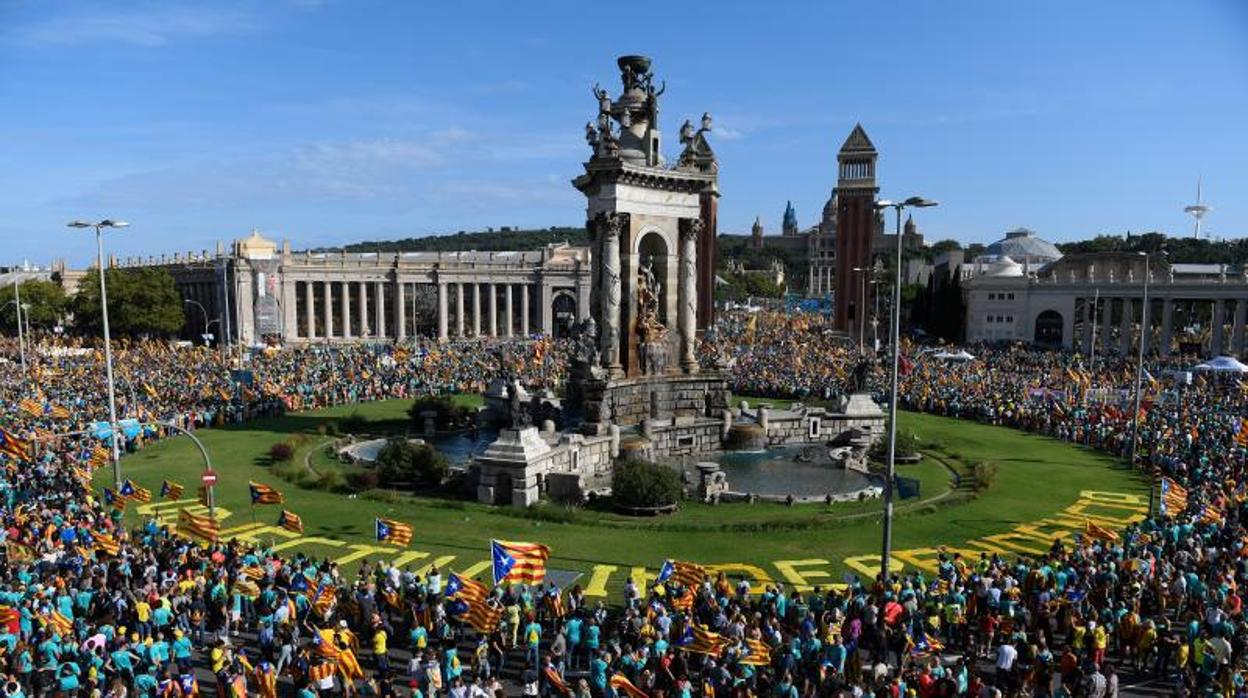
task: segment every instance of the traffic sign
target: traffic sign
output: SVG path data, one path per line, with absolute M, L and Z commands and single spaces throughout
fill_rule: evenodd
M 202 482 L 205 486 L 215 486 L 217 479 L 217 473 L 213 470 L 205 470 L 202 474 L 201 478 Z

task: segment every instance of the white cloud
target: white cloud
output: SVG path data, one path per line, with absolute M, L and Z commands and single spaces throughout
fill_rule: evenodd
M 247 13 L 204 5 L 179 7 L 157 6 L 144 10 L 110 12 L 102 11 L 80 12 L 35 22 L 15 30 L 16 37 L 25 43 L 39 45 L 71 45 L 92 42 L 118 42 L 147 47 L 163 46 L 183 37 L 195 38 L 219 35 L 236 35 L 249 33 L 258 30 L 257 18 Z

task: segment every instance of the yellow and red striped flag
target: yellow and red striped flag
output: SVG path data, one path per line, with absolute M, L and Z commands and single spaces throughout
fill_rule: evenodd
M 541 544 L 492 540 L 491 545 L 491 553 L 494 583 L 497 585 L 503 582 L 518 583 L 533 585 L 540 584 L 545 579 L 546 563 L 550 555 L 549 547 Z
M 649 698 L 649 695 L 634 684 L 623 674 L 617 673 L 612 676 L 609 681 L 610 686 L 618 692 L 623 692 L 630 698 Z
M 44 408 L 43 404 L 30 398 L 19 400 L 19 409 L 28 415 L 35 418 L 42 417 L 44 413 Z
M 277 525 L 287 530 L 297 533 L 303 533 L 303 525 L 300 517 L 296 514 L 287 510 L 283 510 L 278 520 Z
M 395 520 L 378 517 L 375 522 L 376 539 L 380 542 L 385 542 L 397 545 L 406 545 L 410 543 L 413 533 L 410 525 Z
M 120 543 L 117 538 L 109 534 L 98 532 L 94 536 L 95 549 L 114 557 L 118 556 L 120 549 Z
M 1188 493 L 1187 489 L 1168 477 L 1163 477 L 1161 481 L 1161 514 L 1166 515 L 1176 515 L 1186 510 L 1188 501 Z
M 688 587 L 701 585 L 708 576 L 705 568 L 696 564 L 682 561 L 669 559 L 664 562 L 656 581 L 662 583 L 672 581 Z
M 447 611 L 454 616 L 461 616 L 480 633 L 487 634 L 493 632 L 497 627 L 502 617 L 502 608 L 490 603 L 490 594 L 484 585 L 474 580 L 452 573 L 449 578 L 445 593 L 450 602 Z
M 95 445 L 92 449 L 88 458 L 88 464 L 93 468 L 97 469 L 105 466 L 111 461 L 111 454 L 110 450 L 100 445 Z
M 738 659 L 738 663 L 747 665 L 760 666 L 770 665 L 771 661 L 771 652 L 769 647 L 760 640 L 749 638 L 746 639 L 747 650 L 747 654 Z
M 31 458 L 31 445 L 30 441 L 16 436 L 11 432 L 0 427 L 0 452 L 19 460 L 25 460 Z
M 51 627 L 53 631 L 62 636 L 67 636 L 73 633 L 73 621 L 69 618 L 56 610 L 52 610 L 51 612 L 40 617 L 40 619 L 46 627 Z
M 210 516 L 192 514 L 188 509 L 180 509 L 178 522 L 180 530 L 190 535 L 214 541 L 218 538 L 220 530 L 220 523 Z
M 281 492 L 266 484 L 250 481 L 249 484 L 249 492 L 252 504 L 279 504 L 284 502 L 284 496 Z
M 728 639 L 702 626 L 690 624 L 680 645 L 682 649 L 690 652 L 718 657 L 730 643 Z
M 60 419 L 69 419 L 71 415 L 70 411 L 66 408 L 62 406 L 53 404 L 50 408 L 50 413 L 53 418 Z
M 184 491 L 183 485 L 173 481 L 163 480 L 161 490 L 161 496 L 169 501 L 180 499 Z
M 1087 538 L 1109 542 L 1117 542 L 1120 536 L 1114 531 L 1093 523 L 1090 519 L 1085 521 L 1085 527 L 1084 534 Z

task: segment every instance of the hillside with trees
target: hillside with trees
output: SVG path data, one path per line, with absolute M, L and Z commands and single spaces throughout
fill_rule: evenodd
M 338 249 L 349 252 L 387 252 L 462 251 L 472 250 L 481 251 L 517 251 L 541 249 L 549 244 L 566 243 L 575 246 L 583 246 L 588 244 L 586 229 L 579 227 L 553 226 L 545 229 L 521 229 L 504 226 L 497 230 L 492 229 L 476 232 L 459 231 L 453 234 L 425 236 L 385 241 L 369 241 L 350 244 Z

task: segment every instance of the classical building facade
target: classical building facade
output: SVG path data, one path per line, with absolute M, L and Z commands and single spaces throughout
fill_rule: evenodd
M 1179 350 L 1206 355 L 1245 354 L 1245 321 L 1248 317 L 1248 269 L 1214 264 L 1171 264 L 1156 256 L 1150 257 L 1146 268 L 1143 255 L 1111 252 L 1071 255 L 1050 261 L 1040 268 L 1028 268 L 1006 254 L 991 260 L 977 260 L 967 284 L 967 341 L 1022 341 L 1080 350 L 1086 353 L 1127 353 L 1137 350 L 1142 336 L 1145 352 L 1165 357 Z M 1147 321 L 1141 333 L 1146 277 L 1148 304 Z M 1029 249 L 1048 252 L 1042 245 L 1031 245 Z
M 120 266 L 161 266 L 169 271 L 188 306 L 186 336 L 196 340 L 206 333 L 250 344 L 386 341 L 423 337 L 445 340 L 454 338 L 527 336 L 539 333 L 556 336 L 589 313 L 589 249 L 556 244 L 534 251 L 365 253 L 321 252 L 292 252 L 287 242 L 280 246 L 253 231 L 252 235 L 218 251 L 113 261 Z

